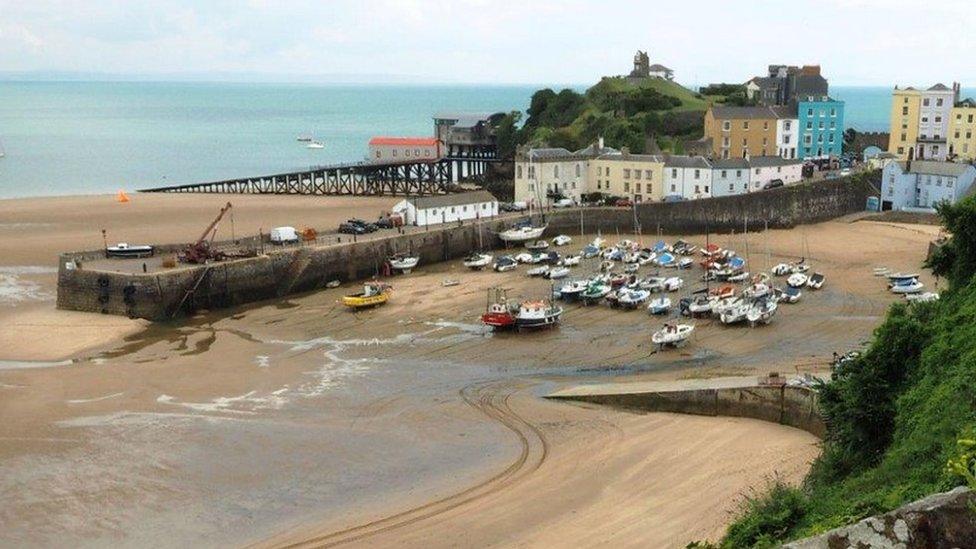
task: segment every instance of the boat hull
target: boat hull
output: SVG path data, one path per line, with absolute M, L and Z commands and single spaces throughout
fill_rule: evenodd
M 343 304 L 348 307 L 355 309 L 373 307 L 384 304 L 388 301 L 389 297 L 388 293 L 385 292 L 380 294 L 372 296 L 343 296 Z

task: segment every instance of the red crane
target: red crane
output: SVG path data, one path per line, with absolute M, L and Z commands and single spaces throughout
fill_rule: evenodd
M 212 249 L 212 242 L 215 237 L 218 224 L 224 216 L 232 207 L 231 203 L 227 202 L 216 217 L 203 232 L 196 242 L 186 247 L 179 257 L 182 262 L 196 264 L 205 263 L 210 260 L 217 261 L 223 259 L 224 255 L 222 252 Z

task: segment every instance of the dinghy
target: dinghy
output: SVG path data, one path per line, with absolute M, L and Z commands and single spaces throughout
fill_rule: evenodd
M 596 236 L 590 244 L 590 246 L 594 247 L 598 249 L 602 248 L 606 242 L 606 240 L 600 236 Z
M 636 263 L 632 263 L 630 264 L 626 264 L 624 267 L 624 272 L 628 274 L 630 274 L 637 273 L 639 269 L 640 265 Z
M 623 255 L 621 259 L 622 263 L 629 264 L 637 264 L 639 259 L 638 253 L 633 252 L 628 252 Z
M 364 290 L 359 293 L 343 296 L 343 304 L 351 308 L 355 309 L 378 306 L 387 302 L 390 296 L 392 288 L 385 284 L 377 282 L 369 282 L 364 285 Z
M 754 303 L 749 309 L 745 317 L 749 322 L 751 326 L 755 326 L 759 324 L 769 324 L 776 312 L 778 306 L 775 300 L 771 299 L 761 299 Z
M 419 256 L 411 256 L 399 254 L 389 258 L 388 262 L 393 269 L 402 271 L 403 273 L 408 274 L 418 264 L 420 259 Z
M 682 309 L 682 313 L 692 316 L 706 315 L 710 313 L 715 302 L 703 293 L 692 298 L 688 298 L 682 299 L 682 304 L 685 305 Z M 685 303 L 685 299 L 687 299 L 687 303 Z
M 676 266 L 676 260 L 674 256 L 670 253 L 664 252 L 659 255 L 655 261 L 659 266 L 664 267 L 672 267 Z
M 894 285 L 900 282 L 906 282 L 912 280 L 917 280 L 921 276 L 917 273 L 895 273 L 887 275 L 889 288 Z
M 579 298 L 582 292 L 586 290 L 590 282 L 586 280 L 574 280 L 562 285 L 559 289 L 561 297 L 566 300 L 573 300 Z
M 700 250 L 702 255 L 708 257 L 712 257 L 717 256 L 723 252 L 722 248 L 714 244 L 709 244 Z
M 541 252 L 537 252 L 532 254 L 530 259 L 529 259 L 528 263 L 535 264 L 546 262 L 548 262 L 551 256 L 547 253 Z
M 474 270 L 479 270 L 484 268 L 491 264 L 493 257 L 491 254 L 481 253 L 474 253 L 464 258 L 463 263 L 464 267 Z
M 739 272 L 741 273 L 734 274 L 727 277 L 726 280 L 730 282 L 736 282 L 734 283 L 743 282 L 749 279 L 750 273 L 746 272 Z
M 661 329 L 652 334 L 652 342 L 662 348 L 666 346 L 678 346 L 686 342 L 694 330 L 694 326 L 689 324 L 682 324 L 668 323 Z
M 532 329 L 538 329 L 552 326 L 558 323 L 563 311 L 563 308 L 548 301 L 541 300 L 537 301 L 529 301 L 521 303 L 515 315 L 515 330 Z
M 921 303 L 937 301 L 941 295 L 935 292 L 925 292 L 923 293 L 909 294 L 905 294 L 906 301 L 914 303 Z
M 731 298 L 735 296 L 735 288 L 730 285 L 725 285 L 712 289 L 709 293 L 710 295 L 715 297 L 719 299 L 724 299 Z
M 633 250 L 637 248 L 637 243 L 631 240 L 625 239 L 618 242 L 616 246 L 619 250 L 625 251 L 629 251 Z
M 651 251 L 656 252 L 654 253 L 660 254 L 668 251 L 668 246 L 663 240 L 659 240 L 651 247 Z
M 660 296 L 650 301 L 648 308 L 649 313 L 655 315 L 666 314 L 670 309 L 672 302 L 667 296 Z
M 751 308 L 751 305 L 741 299 L 738 299 L 724 307 L 723 307 L 719 316 L 720 321 L 724 324 L 734 324 L 746 320 L 747 315 Z
M 105 248 L 106 257 L 125 258 L 140 258 L 151 257 L 154 253 L 154 247 L 150 245 L 130 245 L 124 242 Z
M 672 277 L 665 279 L 662 285 L 663 290 L 669 292 L 673 292 L 677 291 L 683 287 L 684 282 L 681 278 L 675 277 Z
M 514 255 L 514 260 L 520 263 L 528 263 L 532 262 L 533 254 L 526 252 L 522 252 Z
M 533 241 L 525 242 L 525 248 L 530 251 L 535 252 L 546 250 L 549 246 L 549 242 L 546 240 L 537 240 Z
M 757 299 L 769 295 L 771 291 L 769 286 L 763 282 L 755 282 L 747 288 L 742 291 L 742 296 L 751 299 Z
M 900 281 L 890 287 L 890 292 L 897 294 L 908 294 L 919 293 L 924 288 L 924 284 L 914 278 L 912 279 Z
M 638 252 L 637 257 L 637 263 L 643 266 L 648 264 L 652 262 L 656 259 L 657 255 L 649 250 L 645 249 Z
M 555 246 L 564 246 L 569 244 L 572 242 L 572 238 L 567 235 L 558 235 L 552 239 L 552 244 Z
M 647 290 L 630 288 L 625 288 L 618 291 L 618 302 L 622 307 L 630 309 L 636 308 L 646 302 L 650 298 L 650 294 Z
M 779 301 L 791 304 L 797 303 L 801 299 L 802 295 L 800 288 L 790 287 L 788 286 L 785 290 L 781 291 L 779 295 Z
M 568 276 L 570 272 L 569 268 L 563 267 L 556 267 L 549 270 L 547 274 L 545 275 L 547 278 L 555 280 L 564 278 Z
M 612 289 L 609 284 L 601 280 L 597 280 L 590 283 L 584 291 L 580 295 L 584 302 L 590 303 L 601 300 L 607 296 Z
M 499 238 L 506 243 L 519 242 L 524 242 L 537 239 L 542 236 L 547 226 L 536 227 L 530 226 L 524 226 L 506 230 L 498 234 Z
M 531 277 L 542 277 L 548 275 L 550 271 L 550 267 L 547 265 L 543 265 L 541 266 L 535 267 L 528 270 L 526 274 Z
M 649 276 L 640 282 L 640 287 L 647 290 L 651 292 L 657 292 L 664 291 L 664 284 L 667 279 L 665 277 L 655 276 Z
M 510 256 L 506 255 L 501 257 L 496 260 L 493 266 L 493 269 L 498 272 L 505 272 L 513 270 L 517 268 L 518 264 L 517 260 Z
M 610 273 L 609 282 L 612 288 L 617 288 L 624 285 L 628 283 L 630 279 L 626 274 L 618 273 Z
M 808 281 L 807 275 L 798 272 L 790 275 L 787 280 L 787 284 L 791 287 L 800 288 L 806 285 Z
M 813 290 L 817 290 L 821 289 L 825 281 L 825 277 L 822 273 L 816 272 L 809 277 L 807 282 L 807 286 Z
M 603 258 L 607 260 L 620 261 L 623 256 L 623 252 L 616 248 L 607 248 L 603 253 Z
M 809 265 L 805 263 L 805 259 L 801 259 L 800 261 L 795 263 L 791 264 L 791 273 L 805 273 L 809 271 L 810 267 Z
M 891 270 L 886 267 L 877 267 L 872 270 L 874 275 L 879 277 L 889 275 Z
M 785 276 L 791 274 L 792 270 L 790 265 L 785 263 L 780 263 L 772 268 L 772 273 L 776 276 Z
M 589 246 L 584 247 L 580 254 L 583 258 L 588 259 L 599 256 L 600 255 L 600 251 L 598 247 L 591 245 L 587 245 Z
M 563 258 L 562 264 L 565 266 L 576 266 L 580 264 L 582 257 L 579 255 L 571 255 Z
M 607 272 L 611 271 L 614 267 L 615 266 L 614 262 L 607 260 L 605 260 L 600 264 L 599 268 L 601 272 Z
M 680 269 L 687 269 L 693 266 L 694 262 L 691 258 L 687 257 L 682 257 L 677 263 L 677 267 Z

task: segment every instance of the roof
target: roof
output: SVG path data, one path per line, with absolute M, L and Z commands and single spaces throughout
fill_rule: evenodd
M 909 173 L 930 175 L 953 176 L 957 177 L 974 167 L 970 164 L 947 162 L 920 160 L 916 160 L 911 163 Z
M 642 154 L 628 154 L 611 153 L 607 154 L 604 154 L 597 157 L 598 160 L 632 162 L 663 162 L 664 160 L 663 156 Z
M 771 109 L 778 119 L 798 119 L 798 114 L 796 109 L 788 106 L 772 106 Z
M 938 83 L 928 88 L 927 91 L 953 91 L 942 83 Z
M 526 154 L 529 160 L 535 161 L 539 160 L 556 159 L 567 158 L 572 157 L 573 153 L 564 148 L 537 148 L 535 149 L 530 149 Z
M 608 154 L 619 154 L 620 151 L 611 147 L 605 146 L 600 147 L 600 142 L 595 142 L 585 148 L 575 151 L 572 155 L 587 157 L 596 157 Z
M 470 128 L 488 122 L 494 115 L 503 113 L 471 112 L 439 112 L 434 115 L 434 120 L 440 120 L 453 121 L 452 127 Z
M 970 98 L 966 98 L 957 103 L 956 107 L 976 108 L 976 100 Z
M 763 77 L 757 76 L 752 78 L 745 83 L 747 85 L 751 83 L 755 83 L 760 89 L 775 89 L 780 85 L 781 79 L 776 77 Z
M 773 167 L 793 165 L 799 165 L 803 163 L 803 161 L 799 159 L 787 159 L 777 156 L 754 156 L 749 158 L 749 163 L 751 167 Z
M 709 162 L 703 157 L 694 156 L 674 155 L 665 159 L 665 166 L 671 168 L 701 168 L 706 169 L 710 168 Z
M 662 71 L 669 72 L 674 72 L 669 68 L 660 64 L 652 64 L 654 65 L 650 65 L 649 70 L 652 72 L 658 72 Z
M 770 107 L 762 106 L 712 106 L 711 111 L 715 119 L 725 120 L 736 119 L 734 120 L 747 119 L 773 119 L 778 118 L 776 114 Z
M 487 191 L 477 191 L 408 198 L 406 200 L 417 208 L 422 209 L 437 208 L 488 202 L 496 202 L 497 200 L 492 194 Z
M 438 143 L 438 139 L 425 137 L 390 137 L 381 136 L 375 137 L 369 140 L 369 145 L 392 146 L 436 146 Z
M 732 158 L 728 159 L 718 159 L 710 161 L 712 169 L 748 169 L 750 166 L 748 161 L 743 158 Z

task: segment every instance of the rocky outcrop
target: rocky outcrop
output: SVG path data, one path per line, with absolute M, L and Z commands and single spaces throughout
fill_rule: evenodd
M 976 493 L 964 487 L 959 487 L 951 491 L 932 495 L 882 515 L 865 519 L 853 525 L 833 530 L 818 536 L 786 544 L 784 548 L 797 549 L 873 549 L 877 548 L 928 549 L 976 548 Z

